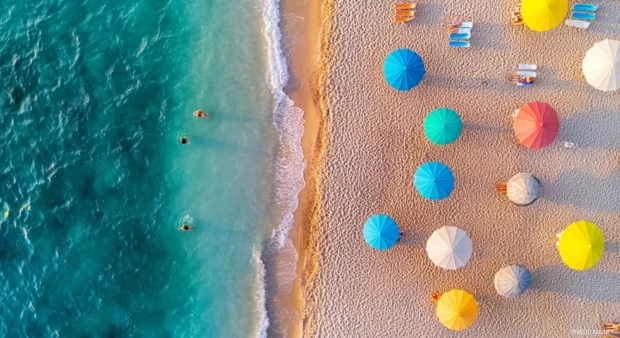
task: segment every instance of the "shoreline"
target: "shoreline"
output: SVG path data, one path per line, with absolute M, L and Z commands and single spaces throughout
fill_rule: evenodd
M 325 102 L 324 93 L 327 71 L 325 37 L 326 31 L 324 11 L 327 4 L 333 0 L 307 0 L 305 7 L 294 0 L 284 0 L 281 5 L 282 25 L 287 26 L 287 15 L 296 15 L 302 13 L 304 24 L 301 34 L 297 33 L 297 37 L 302 38 L 302 48 L 294 48 L 288 60 L 291 80 L 285 91 L 296 106 L 304 111 L 304 134 L 301 142 L 306 165 L 304 172 L 305 185 L 298 195 L 298 207 L 294 214 L 293 225 L 289 237 L 298 255 L 294 280 L 292 289 L 284 303 L 277 306 L 277 312 L 285 313 L 292 308 L 297 314 L 293 321 L 285 324 L 284 337 L 302 337 L 305 332 L 304 328 L 306 321 L 306 295 L 316 269 L 315 248 L 315 218 L 318 212 L 319 174 L 324 146 L 325 122 Z

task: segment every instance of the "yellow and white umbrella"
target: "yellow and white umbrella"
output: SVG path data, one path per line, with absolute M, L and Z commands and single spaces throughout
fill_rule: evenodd
M 613 91 L 620 88 L 620 41 L 607 39 L 597 43 L 587 52 L 583 60 L 582 69 L 588 83 L 597 89 L 604 91 Z

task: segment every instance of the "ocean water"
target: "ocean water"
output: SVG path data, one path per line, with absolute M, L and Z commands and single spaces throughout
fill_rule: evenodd
M 281 89 L 287 84 L 286 65 L 278 47 L 277 0 L 166 0 L 2 0 L 0 8 L 0 236 L 0 337 L 235 337 L 264 336 L 267 329 L 264 252 L 286 241 L 304 164 L 298 152 L 303 112 L 294 109 Z M 212 119 L 196 119 L 191 112 L 200 108 L 212 113 Z M 195 227 L 193 232 L 183 232 L 176 229 L 185 222 Z M 178 143 L 181 136 L 190 137 L 187 146 Z

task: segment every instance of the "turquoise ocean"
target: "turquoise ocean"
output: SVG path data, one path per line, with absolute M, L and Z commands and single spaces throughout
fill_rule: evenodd
M 0 274 L 0 337 L 265 337 L 269 325 L 268 321 L 264 253 L 285 248 L 305 165 L 299 144 L 303 126 L 302 112 L 294 108 L 282 90 L 288 80 L 285 61 L 280 50 L 278 0 L 26 0 L 0 1 Z M 191 115 L 198 108 L 212 113 L 211 119 L 198 119 Z M 176 230 L 183 222 L 194 226 L 194 232 Z M 190 143 L 182 146 L 178 138 L 188 136 Z

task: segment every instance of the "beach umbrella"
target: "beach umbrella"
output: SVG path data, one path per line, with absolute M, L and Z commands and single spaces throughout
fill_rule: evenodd
M 534 202 L 540 196 L 542 189 L 540 182 L 536 177 L 528 173 L 518 173 L 511 178 L 507 183 L 507 197 L 514 203 L 518 205 L 525 206 Z
M 444 164 L 440 162 L 426 162 L 418 168 L 414 175 L 414 184 L 419 193 L 424 197 L 431 200 L 440 200 L 449 196 L 454 188 L 454 177 L 450 169 Z
M 568 0 L 523 0 L 521 7 L 521 12 L 524 24 L 534 31 L 538 31 L 540 32 L 549 30 L 557 26 L 563 21 L 568 9 Z
M 463 124 L 459 115 L 453 110 L 446 108 L 438 108 L 429 113 L 424 122 L 424 126 L 425 134 L 430 142 L 440 145 L 445 145 L 454 142 L 459 136 L 462 130 Z
M 531 149 L 540 149 L 545 147 L 552 143 L 558 135 L 559 129 L 559 119 L 555 110 L 552 106 L 544 102 L 534 101 L 527 104 L 521 107 L 514 121 L 514 129 L 517 137 L 521 144 Z
M 436 313 L 439 320 L 444 326 L 452 330 L 459 331 L 467 328 L 473 324 L 477 318 L 478 314 L 478 305 L 474 297 L 469 293 L 463 290 L 458 290 L 454 289 L 441 295 L 437 304 Z
M 585 270 L 590 268 L 597 264 L 602 257 L 604 250 L 604 237 L 602 232 L 594 223 L 583 220 L 573 223 L 564 230 L 560 235 L 558 247 L 562 259 L 565 264 L 571 268 L 577 270 Z
M 592 86 L 603 91 L 613 91 L 620 88 L 620 41 L 607 39 L 596 44 L 587 52 L 582 65 L 582 69 L 588 83 Z
M 429 258 L 435 265 L 448 270 L 455 270 L 466 265 L 472 254 L 472 243 L 466 232 L 456 227 L 449 226 L 445 226 L 435 231 L 434 231 L 427 241 L 426 250 Z
M 380 250 L 385 250 L 395 245 L 400 236 L 400 232 L 397 224 L 391 217 L 381 214 L 370 217 L 365 223 L 363 233 L 364 238 L 370 247 Z
M 517 297 L 527 290 L 532 281 L 532 275 L 528 269 L 521 265 L 510 265 L 501 269 L 495 274 L 494 283 L 495 288 L 500 295 L 507 297 Z
M 402 91 L 409 90 L 418 85 L 425 75 L 425 67 L 422 58 L 416 53 L 408 49 L 397 49 L 388 55 L 384 63 L 384 74 L 387 81 L 394 88 Z

